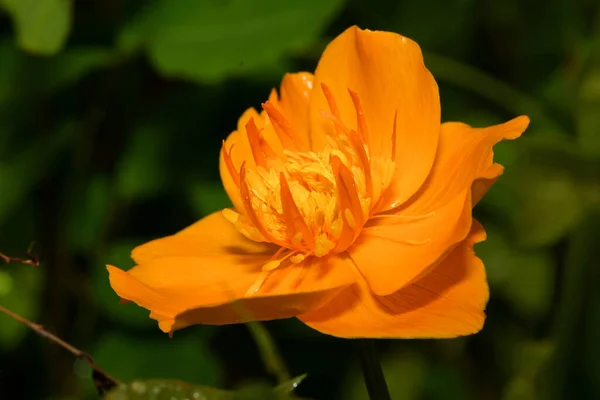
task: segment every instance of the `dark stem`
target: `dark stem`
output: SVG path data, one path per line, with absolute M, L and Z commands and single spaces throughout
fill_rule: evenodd
M 379 358 L 374 339 L 357 339 L 363 374 L 370 400 L 391 400 L 389 392 L 380 363 Z

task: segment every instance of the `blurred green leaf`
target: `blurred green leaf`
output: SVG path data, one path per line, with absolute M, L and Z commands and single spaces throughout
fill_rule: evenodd
M 23 66 L 23 57 L 13 43 L 7 40 L 0 41 L 0 104 L 6 103 L 14 94 L 18 85 L 16 78 L 21 71 Z
M 146 338 L 136 335 L 132 336 L 111 332 L 100 338 L 93 353 L 96 364 L 122 381 L 132 381 L 136 379 L 152 379 L 157 378 L 180 379 L 195 383 L 211 385 L 218 385 L 221 380 L 221 375 L 218 361 L 212 354 L 207 346 L 198 337 L 181 335 L 174 339 L 169 339 L 166 335 L 156 334 L 157 336 Z
M 67 49 L 59 55 L 48 59 L 36 60 L 31 64 L 31 70 L 27 74 L 34 79 L 30 84 L 30 92 L 49 93 L 66 86 L 72 85 L 91 71 L 100 68 L 110 66 L 119 61 L 116 53 L 112 49 L 100 47 L 85 47 L 81 46 Z
M 423 389 L 421 398 L 432 399 L 455 400 L 463 400 L 470 399 L 468 387 L 460 371 L 453 367 L 441 364 L 432 364 L 429 368 L 422 384 Z
M 502 397 L 503 400 L 535 400 L 544 398 L 540 392 L 540 373 L 550 358 L 554 349 L 554 344 L 545 340 L 540 342 L 530 342 L 520 343 L 515 346 L 513 353 L 513 377 L 505 388 Z
M 600 399 L 600 366 L 598 362 L 598 357 L 600 354 L 600 342 L 598 339 L 600 336 L 600 313 L 596 311 L 600 309 L 600 290 L 590 290 L 590 297 L 584 324 L 585 324 L 584 330 L 585 334 L 583 347 L 587 350 L 584 355 L 584 364 L 582 369 L 586 371 L 589 376 L 596 397 Z M 592 278 L 589 283 L 589 287 L 594 288 L 600 287 L 600 271 L 596 268 L 592 273 Z
M 37 319 L 40 305 L 40 297 L 43 283 L 44 273 L 42 269 L 33 267 L 15 264 L 10 264 L 5 268 L 0 270 L 0 304 L 12 311 L 26 318 L 34 320 Z M 27 326 L 10 318 L 4 314 L 0 314 L 0 347 L 5 348 L 13 348 L 24 336 L 28 330 Z
M 66 221 L 67 241 L 72 250 L 83 251 L 92 251 L 97 248 L 104 233 L 106 224 L 110 215 L 111 199 L 111 184 L 110 179 L 106 176 L 100 175 L 90 176 L 84 184 L 82 190 L 77 191 L 76 198 L 72 200 L 72 204 L 71 213 Z
M 441 55 L 425 51 L 424 55 L 425 63 L 437 79 L 467 90 L 502 107 L 514 115 L 527 115 L 535 122 L 538 127 L 555 132 L 565 132 L 560 125 L 538 100 L 523 92 L 475 67 L 471 66 Z
M 597 328 L 592 325 L 598 321 L 595 315 L 589 323 L 590 313 L 597 314 L 596 304 L 599 278 L 598 261 L 598 252 L 600 248 L 600 206 L 591 210 L 578 226 L 576 231 L 569 237 L 566 248 L 564 275 L 561 281 L 558 297 L 560 301 L 553 323 L 556 348 L 545 372 L 545 384 L 543 388 L 544 399 L 555 400 L 569 398 L 574 389 L 579 389 L 581 379 L 573 382 L 573 376 L 590 379 L 598 376 L 596 372 L 598 356 L 593 350 L 597 350 L 597 345 L 590 345 L 589 340 L 598 341 L 598 337 L 592 336 Z M 573 398 L 592 398 L 591 393 L 587 395 L 584 387 L 580 395 Z M 586 369 L 591 359 L 596 367 L 592 370 Z M 593 382 L 593 389 L 598 390 L 597 382 Z M 580 343 L 582 339 L 587 342 Z
M 301 375 L 291 379 L 288 381 L 280 383 L 276 388 L 275 386 L 274 392 L 278 394 L 285 394 L 293 392 L 304 380 L 307 376 L 307 374 L 303 374 Z
M 548 311 L 551 304 L 555 273 L 553 259 L 546 249 L 529 249 L 525 250 L 517 248 L 514 242 L 510 243 L 505 235 L 500 231 L 488 226 L 487 230 L 488 236 L 487 240 L 476 245 L 476 254 L 484 261 L 490 285 L 501 290 L 503 295 L 512 305 L 516 312 L 529 319 L 536 320 L 544 316 Z
M 376 18 L 385 18 L 389 23 L 391 30 L 405 35 L 418 42 L 421 47 L 433 51 L 439 51 L 446 55 L 457 55 L 463 53 L 470 44 L 468 38 L 472 31 L 474 20 L 470 17 L 477 2 L 470 0 L 451 0 L 442 2 L 435 0 L 393 2 L 385 1 L 382 6 L 391 6 L 396 9 L 385 15 L 381 15 L 381 8 L 373 8 L 372 2 L 362 2 L 362 8 L 364 12 L 376 14 Z M 426 19 L 429 24 L 422 24 Z M 453 43 L 453 46 L 448 46 L 447 43 Z M 451 19 L 454 23 L 446 23 Z M 430 29 L 434 25 L 437 29 Z M 432 12 L 435 8 L 436 12 Z
M 17 47 L 11 41 L 0 41 L 0 105 L 10 105 L 14 108 L 16 101 L 32 96 L 49 94 L 77 82 L 91 71 L 114 64 L 117 60 L 115 52 L 110 49 L 98 47 L 80 47 L 69 49 L 53 57 L 41 59 L 28 56 L 19 51 Z
M 108 278 L 108 273 L 104 265 L 109 264 L 127 270 L 134 266 L 134 263 L 130 256 L 132 249 L 143 241 L 128 240 L 128 241 L 108 245 L 105 251 L 101 252 L 101 258 L 96 262 L 91 274 L 90 281 L 93 300 L 99 309 L 109 318 L 119 324 L 137 327 L 155 327 L 157 322 L 149 318 L 149 312 L 145 309 L 133 303 L 121 304 L 117 295 L 111 287 Z
M 165 155 L 167 135 L 165 131 L 158 126 L 144 126 L 139 128 L 131 134 L 125 151 L 117 166 L 116 183 L 116 189 L 120 198 L 128 202 L 151 196 L 159 192 L 167 181 L 166 162 L 162 161 Z
M 270 0 L 257 3 L 244 0 L 232 0 L 225 2 L 219 0 L 193 1 L 182 1 L 159 0 L 147 6 L 119 35 L 119 47 L 126 52 L 144 48 L 148 53 L 153 63 L 164 75 L 172 77 L 183 77 L 204 82 L 209 81 L 213 82 L 220 81 L 230 76 L 252 73 L 280 62 L 284 56 L 297 53 L 308 48 L 340 7 L 344 0 L 306 0 L 301 2 L 289 0 Z
M 521 138 L 518 145 L 512 147 L 517 153 L 504 175 L 495 184 L 481 202 L 482 206 L 501 218 L 519 245 L 534 247 L 548 245 L 556 242 L 572 231 L 584 214 L 588 203 L 593 201 L 595 189 L 599 175 L 596 162 L 592 159 L 584 157 L 572 142 L 552 139 L 543 141 Z
M 201 218 L 212 213 L 228 207 L 232 207 L 232 203 L 220 182 L 206 182 L 191 182 L 188 186 L 188 198 L 192 209 L 196 217 Z
M 183 381 L 173 380 L 155 379 L 157 380 L 139 381 L 135 381 L 123 387 L 116 388 L 104 396 L 104 400 L 175 400 L 194 399 L 217 400 L 225 400 L 234 399 L 233 392 L 226 391 L 205 386 L 194 385 Z
M 381 364 L 386 380 L 390 395 L 392 399 L 413 400 L 419 399 L 426 372 L 427 365 L 421 354 L 412 352 L 392 353 L 387 353 L 381 360 Z M 369 400 L 369 398 L 363 378 L 359 367 L 354 367 L 350 372 L 342 384 L 340 398 L 346 400 Z
M 519 196 L 520 206 L 512 218 L 513 230 L 520 243 L 531 246 L 540 246 L 550 244 L 563 237 L 577 224 L 583 214 L 583 205 L 580 188 L 568 173 L 554 172 L 542 169 L 523 171 L 519 185 L 520 192 Z
M 38 181 L 47 174 L 60 152 L 64 149 L 74 132 L 75 123 L 67 123 L 60 129 L 52 134 L 41 136 L 31 143 L 29 147 L 17 153 L 11 154 L 9 159 L 0 160 L 0 194 L 0 224 L 4 220 L 14 207 L 20 204 L 33 188 Z
M 599 65 L 595 65 L 583 78 L 580 87 L 577 111 L 578 133 L 578 137 L 583 151 L 595 155 L 600 156 L 600 111 L 600 80 L 600 56 L 597 56 Z
M 72 0 L 0 0 L 0 4 L 11 14 L 14 22 L 18 44 L 23 49 L 34 54 L 47 55 L 53 55 L 60 51 L 67 39 L 71 26 Z
M 125 386 L 117 388 L 104 396 L 104 400 L 206 400 L 284 400 L 294 398 L 287 394 L 279 393 L 271 388 L 263 384 L 250 386 L 242 388 L 236 391 L 228 391 L 205 386 L 194 385 L 189 383 L 177 380 L 156 379 L 144 381 L 138 380 Z

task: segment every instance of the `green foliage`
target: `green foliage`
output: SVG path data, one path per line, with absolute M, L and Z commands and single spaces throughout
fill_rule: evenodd
M 71 27 L 72 9 L 72 0 L 1 0 L 0 4 L 12 15 L 18 43 L 21 48 L 31 53 L 43 55 L 52 55 L 60 51 L 66 41 Z
M 145 400 L 149 399 L 156 400 L 178 400 L 193 399 L 216 400 L 283 400 L 296 398 L 289 393 L 305 378 L 301 376 L 287 382 L 285 382 L 274 389 L 265 384 L 259 384 L 249 385 L 236 391 L 227 391 L 205 386 L 195 385 L 185 382 L 177 380 L 158 380 L 136 381 L 129 384 L 118 387 L 104 396 L 103 400 Z
M 29 195 L 36 184 L 52 166 L 52 164 L 68 144 L 68 140 L 73 136 L 74 124 L 68 123 L 61 127 L 56 135 L 41 137 L 17 154 L 4 155 L 0 163 L 0 193 L 2 193 L 2 200 L 0 204 L 0 223 Z
M 547 251 L 536 249 L 515 249 L 501 231 L 493 229 L 488 229 L 488 237 L 486 241 L 476 245 L 477 253 L 485 262 L 489 282 L 492 287 L 503 291 L 507 299 L 513 306 L 516 312 L 531 320 L 535 320 L 545 316 L 551 305 L 554 278 L 553 259 Z
M 396 399 L 416 400 L 420 397 L 427 370 L 426 362 L 419 353 L 397 353 L 389 354 L 381 359 L 381 364 L 388 386 L 391 398 Z M 350 400 L 367 400 L 369 399 L 364 381 L 361 375 L 360 367 L 355 366 L 351 371 L 347 380 L 347 384 L 343 386 L 339 398 Z
M 18 106 L 17 101 L 22 102 L 29 100 L 33 97 L 52 94 L 59 90 L 76 83 L 93 70 L 113 65 L 118 60 L 113 50 L 100 47 L 76 47 L 67 49 L 63 52 L 51 58 L 34 58 L 21 53 L 14 43 L 7 40 L 0 40 L 0 104 L 4 107 L 11 105 Z
M 163 150 L 166 144 L 166 133 L 157 126 L 143 126 L 134 131 L 130 136 L 125 150 L 117 166 L 116 191 L 119 197 L 125 201 L 139 200 L 157 194 L 166 183 L 167 177 Z
M 181 379 L 191 382 L 214 386 L 218 385 L 221 379 L 218 362 L 207 347 L 202 342 L 191 336 L 181 337 L 176 340 L 164 340 L 164 337 L 156 336 L 142 339 L 138 336 L 113 333 L 102 336 L 99 340 L 94 351 L 96 363 L 124 381 L 132 381 L 136 379 L 145 379 L 164 378 Z M 153 351 L 148 351 L 149 347 Z
M 203 82 L 217 82 L 233 75 L 254 73 L 281 61 L 283 57 L 304 50 L 314 42 L 324 25 L 342 5 L 343 0 L 310 0 L 301 2 L 272 0 L 255 3 L 242 0 L 221 1 L 209 0 L 203 2 L 158 0 L 148 5 L 119 34 L 119 48 L 128 52 L 142 48 L 146 50 L 156 68 L 168 77 L 183 77 Z
M 43 271 L 30 267 L 24 267 L 16 265 L 11 265 L 9 269 L 0 269 L 0 304 L 5 307 L 18 314 L 27 318 L 37 319 L 40 311 L 40 293 L 43 280 Z M 27 332 L 27 327 L 22 324 L 3 315 L 0 315 L 0 352 L 2 348 L 8 349 L 13 347 L 24 337 Z M 27 296 L 22 295 L 27 292 Z
M 488 232 L 488 239 L 474 248 L 485 264 L 491 292 L 486 325 L 478 335 L 453 341 L 382 342 L 383 367 L 393 398 L 430 400 L 494 398 L 526 400 L 600 397 L 599 335 L 598 216 L 600 205 L 600 7 L 595 1 L 493 2 L 480 0 L 422 1 L 399 0 L 347 1 L 148 0 L 144 1 L 0 0 L 0 99 L 0 253 L 21 256 L 33 240 L 43 262 L 39 268 L 16 264 L 0 265 L 0 304 L 49 328 L 59 336 L 90 353 L 104 370 L 126 384 L 108 395 L 109 399 L 190 398 L 242 399 L 287 397 L 303 377 L 276 386 L 263 380 L 286 381 L 289 372 L 309 372 L 297 395 L 319 398 L 367 399 L 352 344 L 324 336 L 296 321 L 280 321 L 251 327 L 192 327 L 170 339 L 158 331 L 156 321 L 134 303 L 121 304 L 109 284 L 105 264 L 131 269 L 131 250 L 141 243 L 179 231 L 194 221 L 231 204 L 219 180 L 218 160 L 221 144 L 245 108 L 259 106 L 286 71 L 313 70 L 321 52 L 330 39 L 355 22 L 363 28 L 392 30 L 417 40 L 440 89 L 443 120 L 461 120 L 476 126 L 492 125 L 526 113 L 532 124 L 521 139 L 496 145 L 495 160 L 505 166 L 505 171 L 474 211 Z M 0 398 L 91 398 L 90 366 L 26 332 L 26 327 L 0 314 Z

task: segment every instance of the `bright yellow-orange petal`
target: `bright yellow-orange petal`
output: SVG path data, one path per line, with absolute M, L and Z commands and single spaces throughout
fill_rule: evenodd
M 234 169 L 239 173 L 242 163 L 246 162 L 246 167 L 255 167 L 256 165 L 246 130 L 246 126 L 250 120 L 253 120 L 262 138 L 277 155 L 282 154 L 282 145 L 270 122 L 266 121 L 266 115 L 263 111 L 260 115 L 254 108 L 248 108 L 242 115 L 238 121 L 237 130 L 233 131 L 226 139 L 220 155 L 220 173 L 223 185 L 234 206 L 239 213 L 245 214 L 238 187 L 232 177 L 224 156 L 224 151 L 229 152 L 233 145 L 230 156 Z
M 448 338 L 475 333 L 482 328 L 485 318 L 484 310 L 489 294 L 483 262 L 474 254 L 473 244 L 485 239 L 485 231 L 476 221 L 469 237 L 433 270 L 423 278 L 407 287 L 388 296 L 378 296 L 370 292 L 367 285 L 358 283 L 344 290 L 325 306 L 315 311 L 310 312 L 299 317 L 304 323 L 317 330 L 330 335 L 341 337 L 418 338 Z
M 518 138 L 525 130 L 529 123 L 529 118 L 525 116 L 520 116 L 505 123 L 484 128 L 473 128 L 463 123 L 451 122 L 442 124 L 439 148 L 433 170 L 424 185 L 404 209 L 398 210 L 400 214 L 409 213 L 417 213 L 434 211 L 439 207 L 446 203 L 469 187 L 473 187 L 473 204 L 477 203 L 495 180 L 503 171 L 502 166 L 493 162 L 493 146 L 502 140 L 510 140 Z
M 235 229 L 234 225 L 223 217 L 222 212 L 218 211 L 202 219 L 173 235 L 153 240 L 134 248 L 131 255 L 136 264 L 145 264 L 162 258 L 183 257 L 204 257 L 212 254 L 216 256 L 229 252 L 240 254 L 250 255 L 254 254 L 269 257 L 276 251 L 276 247 L 268 244 L 255 242 L 247 239 Z
M 111 286 L 121 298 L 132 301 L 152 312 L 163 328 L 165 323 L 173 324 L 165 331 L 172 331 L 174 326 L 184 327 L 193 324 L 213 324 L 218 325 L 236 323 L 248 320 L 265 320 L 292 317 L 323 305 L 342 289 L 352 283 L 355 278 L 351 270 L 337 258 L 309 258 L 305 264 L 296 264 L 275 270 L 265 277 L 261 267 L 270 259 L 252 255 L 237 255 L 228 256 L 184 257 L 163 258 L 135 267 L 127 272 L 108 265 Z M 265 280 L 256 293 L 247 293 L 257 282 Z
M 298 150 L 304 151 L 308 150 L 309 138 L 309 122 L 308 113 L 309 101 L 313 86 L 313 74 L 306 72 L 301 72 L 297 73 L 289 73 L 285 75 L 282 81 L 280 89 L 280 98 L 278 104 L 279 109 L 293 127 L 297 136 Z
M 323 82 L 328 87 L 336 101 L 343 123 L 358 132 L 357 115 L 349 90 L 355 93 L 360 102 L 368 132 L 368 144 L 372 154 L 391 157 L 394 116 L 397 111 L 395 152 L 397 168 L 395 178 L 389 190 L 391 194 L 388 203 L 394 202 L 401 203 L 417 191 L 429 173 L 435 156 L 440 131 L 440 105 L 437 85 L 424 64 L 419 46 L 411 40 L 397 34 L 388 32 L 362 30 L 352 26 L 330 43 L 323 54 L 315 73 L 314 91 L 311 96 L 310 108 L 311 140 L 313 149 L 319 150 L 327 143 L 326 134 L 333 134 L 334 130 L 331 122 L 322 117 L 321 112 L 330 110 L 327 99 L 320 87 Z
M 340 287 L 307 293 L 296 293 L 284 295 L 276 295 L 265 297 L 248 298 L 234 302 L 212 307 L 207 307 L 191 309 L 173 317 L 167 317 L 156 314 L 154 316 L 159 323 L 160 329 L 168 333 L 196 324 L 221 325 L 254 321 L 263 321 L 295 317 L 309 310 L 318 309 L 332 300 L 344 288 Z
M 395 210 L 392 217 L 374 218 L 355 247 L 349 251 L 374 292 L 380 295 L 393 293 L 420 275 L 452 246 L 462 240 L 468 232 L 471 222 L 471 209 L 482 197 L 502 171 L 502 166 L 493 163 L 493 146 L 502 139 L 515 139 L 525 130 L 529 121 L 528 117 L 518 117 L 504 124 L 478 129 L 459 123 L 443 123 L 439 149 L 434 167 L 425 184 L 409 202 Z M 377 257 L 376 254 L 386 254 L 386 257 Z M 471 192 L 470 198 L 465 197 Z
M 263 272 L 263 267 L 270 259 L 274 252 L 274 247 L 258 244 L 247 240 L 219 213 L 215 213 L 178 234 L 151 242 L 136 249 L 133 255 L 139 265 L 126 272 L 108 265 L 111 286 L 121 298 L 132 301 L 152 312 L 162 324 L 171 320 L 176 324 L 178 316 L 191 310 L 221 306 L 236 301 L 249 302 L 247 306 L 253 318 L 262 319 L 279 318 L 292 310 L 297 313 L 319 306 L 342 288 L 352 283 L 355 278 L 354 272 L 339 258 L 310 258 L 299 264 L 283 265 L 267 275 Z M 210 311 L 197 311 L 195 315 L 205 315 L 207 320 L 198 319 L 193 323 L 218 324 L 235 323 L 236 312 L 214 314 Z M 251 288 L 257 289 L 249 294 Z
M 433 213 L 410 217 L 394 216 L 374 219 L 371 225 L 364 228 L 356 242 L 348 251 L 354 261 L 372 290 L 379 295 L 388 295 L 411 283 L 455 245 L 466 237 L 471 227 L 471 209 L 470 192 L 468 189 Z

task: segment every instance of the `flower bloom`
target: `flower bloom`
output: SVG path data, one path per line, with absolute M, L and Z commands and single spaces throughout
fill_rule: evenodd
M 489 128 L 474 128 L 458 122 L 441 123 L 438 87 L 424 64 L 418 44 L 395 33 L 362 30 L 352 26 L 328 45 L 314 73 L 286 74 L 279 92 L 273 91 L 260 113 L 251 108 L 240 117 L 237 129 L 224 141 L 219 164 L 224 187 L 235 207 L 212 214 L 174 235 L 152 241 L 133 249 L 132 257 L 137 265 L 127 272 L 108 265 L 111 285 L 120 297 L 149 309 L 163 331 L 170 332 L 194 324 L 224 324 L 295 317 L 320 332 L 341 337 L 443 338 L 475 333 L 483 327 L 488 293 L 484 266 L 473 250 L 473 245 L 485 239 L 485 230 L 472 217 L 472 210 L 504 168 L 493 162 L 492 146 L 502 139 L 516 139 L 530 123 L 525 115 Z

